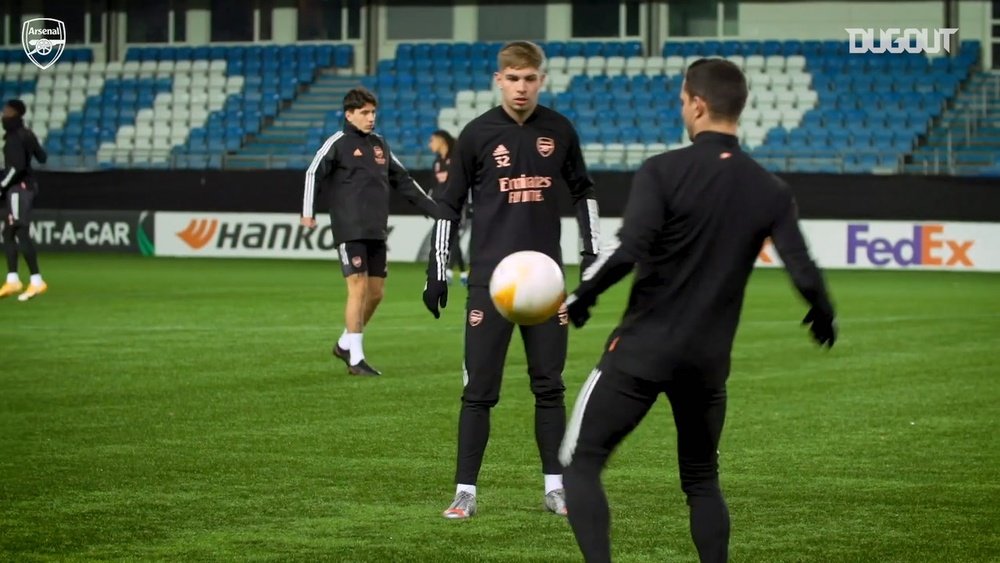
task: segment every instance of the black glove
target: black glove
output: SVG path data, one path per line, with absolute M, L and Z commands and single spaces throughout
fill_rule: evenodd
M 442 310 L 447 306 L 448 286 L 447 281 L 427 280 L 423 292 L 423 301 L 427 309 L 433 314 L 436 319 L 440 317 L 439 306 Z
M 570 320 L 575 327 L 580 328 L 584 326 L 590 317 L 589 309 L 595 304 L 595 300 L 591 299 L 582 299 L 573 292 L 566 300 L 567 312 Z
M 587 254 L 585 253 L 581 255 L 580 271 L 581 281 L 582 281 L 585 272 L 593 265 L 597 258 L 597 256 L 593 254 Z
M 832 313 L 812 307 L 802 321 L 802 325 L 809 325 L 810 332 L 820 346 L 825 346 L 832 348 L 836 340 L 837 327 L 835 319 Z

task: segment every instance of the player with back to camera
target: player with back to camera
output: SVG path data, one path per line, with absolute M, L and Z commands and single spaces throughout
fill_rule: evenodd
M 431 135 L 427 147 L 436 155 L 432 168 L 435 179 L 435 185 L 431 193 L 434 198 L 442 194 L 447 184 L 448 170 L 455 141 L 454 137 L 447 130 L 436 130 Z M 458 228 L 452 231 L 452 237 L 448 244 L 451 251 L 451 258 L 446 274 L 448 281 L 452 280 L 454 275 L 453 268 L 459 269 L 461 283 L 467 286 L 468 278 L 468 273 L 460 242 L 471 218 L 468 212 L 472 205 L 466 205 L 467 214 L 459 224 Z
M 544 53 L 536 44 L 517 40 L 501 48 L 494 80 L 502 95 L 502 104 L 473 119 L 463 130 L 456 144 L 445 191 L 437 200 L 442 213 L 449 217 L 436 222 L 423 299 L 436 319 L 447 302 L 448 287 L 446 273 L 452 236 L 468 198 L 474 208 L 471 232 L 470 273 L 465 332 L 464 386 L 459 421 L 455 498 L 442 515 L 451 519 L 467 519 L 477 512 L 477 482 L 490 430 L 490 411 L 498 402 L 505 359 L 514 326 L 499 314 L 492 303 L 488 287 L 493 268 L 506 256 L 517 251 L 532 250 L 544 253 L 561 265 L 561 224 L 557 191 L 567 189 L 575 209 L 582 242 L 582 261 L 585 266 L 593 261 L 598 243 L 598 210 L 592 181 L 587 172 L 576 131 L 564 116 L 537 103 L 544 80 Z M 568 320 L 563 313 L 539 325 L 519 327 L 527 357 L 530 386 L 535 398 L 535 435 L 544 474 L 544 504 L 549 511 L 565 515 L 565 504 L 557 450 L 565 427 L 564 385 L 562 376 L 567 350 Z
M 383 297 L 387 266 L 387 246 L 390 187 L 400 193 L 427 215 L 437 218 L 437 207 L 393 154 L 385 140 L 374 132 L 377 100 L 370 91 L 356 87 L 345 95 L 343 103 L 345 122 L 342 130 L 330 136 L 318 150 L 306 172 L 301 224 L 311 229 L 316 226 L 315 212 L 325 199 L 331 216 L 331 225 L 347 285 L 347 301 L 345 309 L 345 330 L 333 347 L 333 355 L 347 363 L 350 375 L 377 376 L 381 373 L 367 363 L 363 349 L 363 332 Z
M 0 298 L 8 297 L 22 290 L 23 286 L 18 274 L 18 245 L 29 267 L 30 281 L 28 288 L 18 295 L 18 301 L 26 301 L 46 292 L 48 287 L 39 270 L 36 250 L 30 235 L 31 215 L 34 199 L 38 192 L 38 183 L 31 166 L 32 158 L 44 164 L 48 157 L 32 131 L 24 126 L 23 118 L 28 109 L 21 100 L 14 99 L 7 102 L 2 109 L 2 124 L 4 132 L 4 161 L 5 167 L 0 175 L 0 194 L 4 203 L 3 222 L 4 245 L 8 269 L 6 281 L 0 288 Z
M 615 250 L 601 255 L 566 302 L 573 325 L 583 326 L 598 295 L 634 270 L 634 279 L 624 316 L 607 341 L 605 352 L 579 394 L 559 456 L 563 464 L 570 523 L 586 562 L 610 562 L 610 513 L 600 477 L 611 452 L 638 425 L 662 392 L 670 402 L 676 427 L 680 482 L 690 508 L 690 528 L 701 562 L 727 561 L 730 520 L 718 479 L 718 446 L 724 422 L 731 351 L 747 283 L 764 240 L 770 236 L 793 282 L 811 307 L 804 320 L 818 343 L 832 347 L 836 336 L 834 313 L 821 273 L 811 258 L 798 224 L 796 205 L 788 187 L 742 152 L 735 132 L 748 94 L 745 78 L 740 69 L 728 61 L 700 59 L 688 67 L 681 93 L 681 114 L 694 145 L 649 158 L 635 174 Z

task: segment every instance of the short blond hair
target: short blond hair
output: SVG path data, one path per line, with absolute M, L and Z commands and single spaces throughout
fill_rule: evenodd
M 541 47 L 534 43 L 529 41 L 512 41 L 504 45 L 499 52 L 497 58 L 497 70 L 502 72 L 506 68 L 522 69 L 523 68 L 536 68 L 542 71 L 545 61 L 545 55 Z

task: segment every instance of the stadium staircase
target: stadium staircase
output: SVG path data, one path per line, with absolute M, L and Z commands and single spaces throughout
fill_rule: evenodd
M 1000 175 L 1000 73 L 983 72 L 973 76 L 959 93 L 954 102 L 930 132 L 927 141 L 914 152 L 912 163 L 907 164 L 906 171 L 919 174 L 933 173 L 964 175 Z
M 306 165 L 325 137 L 341 128 L 343 96 L 351 89 L 360 85 L 360 77 L 346 76 L 331 68 L 322 70 L 315 82 L 302 93 L 287 107 L 282 109 L 271 124 L 265 126 L 259 135 L 253 136 L 238 153 L 229 157 L 228 166 L 232 168 L 299 168 Z

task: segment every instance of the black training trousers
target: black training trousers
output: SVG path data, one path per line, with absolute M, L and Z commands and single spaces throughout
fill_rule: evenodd
M 675 369 L 670 381 L 651 381 L 626 375 L 609 368 L 608 352 L 587 380 L 577 400 L 560 453 L 561 462 L 565 465 L 564 480 L 569 520 L 586 562 L 605 562 L 611 560 L 610 535 L 610 513 L 600 477 L 611 452 L 641 421 L 662 392 L 670 401 L 677 433 L 677 444 L 681 486 L 690 508 L 690 526 L 692 536 L 702 562 L 723 562 L 727 560 L 730 522 L 727 509 L 718 481 L 718 446 L 724 422 L 726 406 L 726 388 L 706 385 L 699 373 Z
M 505 360 L 514 327 L 494 307 L 487 287 L 473 286 L 469 288 L 465 341 L 465 382 L 460 413 L 456 483 L 476 485 L 490 431 L 490 409 L 498 403 Z M 520 327 L 527 359 L 530 387 L 535 397 L 535 435 L 544 474 L 559 474 L 563 471 L 558 459 L 558 450 L 565 428 L 564 382 L 562 377 L 568 342 L 568 318 L 564 311 L 540 325 Z
M 3 236 L 8 272 L 15 274 L 18 270 L 18 245 L 28 265 L 31 274 L 38 274 L 39 270 L 36 250 L 30 235 L 30 217 L 33 210 L 33 202 L 36 191 L 30 187 L 27 182 L 22 182 L 10 188 L 6 194 L 4 205 Z

